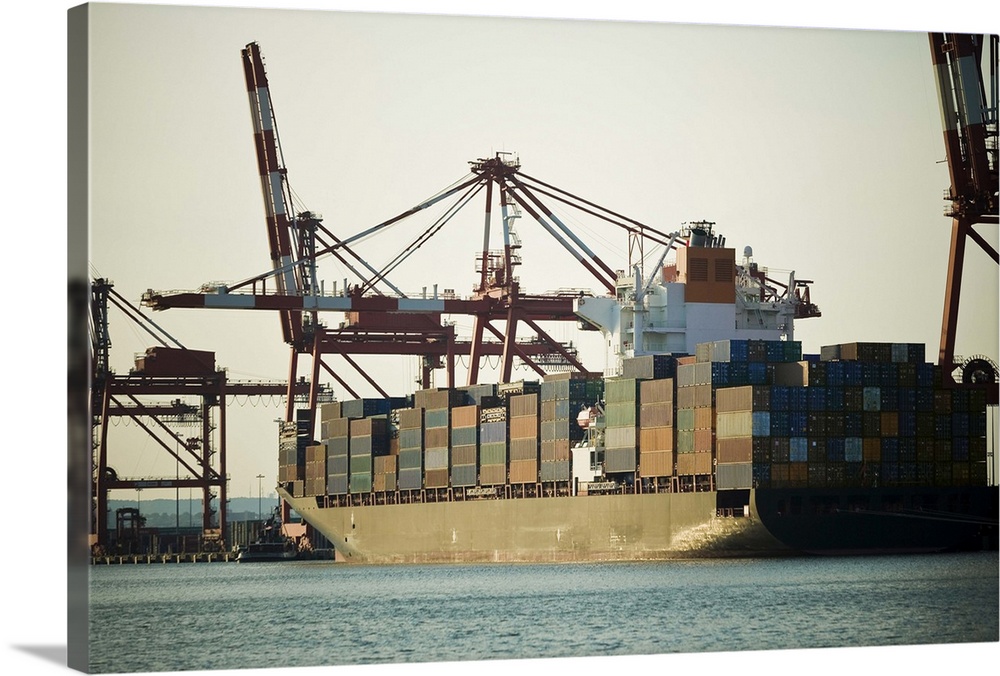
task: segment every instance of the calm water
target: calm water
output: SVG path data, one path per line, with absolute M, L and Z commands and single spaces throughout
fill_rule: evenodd
M 998 640 L 998 558 L 996 552 L 954 555 L 558 565 L 430 565 L 353 567 L 325 562 L 97 566 L 91 568 L 92 670 L 102 673 L 257 667 L 501 659 L 994 641 Z

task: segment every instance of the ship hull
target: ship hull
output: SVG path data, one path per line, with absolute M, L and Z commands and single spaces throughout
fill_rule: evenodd
M 764 489 L 756 491 L 755 500 L 758 515 L 764 527 L 778 539 L 797 551 L 826 555 L 918 553 L 975 549 L 997 549 L 998 488 L 994 486 L 957 487 L 856 488 L 833 491 L 826 489 Z
M 332 543 L 339 561 L 381 564 L 412 563 L 645 561 L 667 559 L 930 552 L 970 548 L 996 548 L 997 487 L 938 490 L 927 489 L 895 492 L 903 505 L 940 504 L 941 510 L 882 509 L 883 491 L 872 491 L 863 510 L 856 504 L 865 491 L 813 492 L 803 489 L 745 491 L 749 503 L 744 510 L 730 510 L 735 516 L 721 516 L 718 492 L 640 494 L 329 507 L 319 506 L 315 498 L 296 498 L 282 490 L 281 495 L 302 518 Z M 963 514 L 944 515 L 949 505 L 960 505 Z
M 475 501 L 341 507 L 318 507 L 315 498 L 295 498 L 283 491 L 282 497 L 313 527 L 333 543 L 339 561 L 375 563 L 635 561 L 679 558 L 789 555 L 793 553 L 765 529 L 756 517 L 718 517 L 715 492 L 482 500 Z

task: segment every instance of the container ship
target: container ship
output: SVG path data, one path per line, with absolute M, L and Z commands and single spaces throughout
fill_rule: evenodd
M 302 411 L 279 432 L 278 492 L 289 507 L 332 543 L 338 560 L 367 563 L 600 561 L 711 557 L 930 552 L 997 547 L 998 492 L 992 472 L 990 387 L 947 387 L 938 366 L 927 361 L 923 344 L 861 342 L 822 346 L 818 353 L 804 353 L 793 332 L 794 320 L 821 314 L 792 272 L 786 285 L 773 282 L 746 247 L 741 262 L 707 221 L 691 226 L 674 262 L 659 261 L 651 278 L 620 272 L 614 296 L 577 298 L 573 311 L 606 339 L 609 360 L 603 373 L 554 372 L 539 380 L 418 390 L 407 397 L 339 401 Z

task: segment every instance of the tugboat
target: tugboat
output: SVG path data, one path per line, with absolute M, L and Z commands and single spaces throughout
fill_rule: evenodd
M 295 560 L 298 556 L 298 548 L 294 540 L 283 533 L 279 507 L 275 509 L 262 526 L 259 536 L 254 542 L 239 548 L 237 562 L 262 562 Z

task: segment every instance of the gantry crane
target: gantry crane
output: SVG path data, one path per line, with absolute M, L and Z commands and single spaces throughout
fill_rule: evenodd
M 449 386 L 455 386 L 454 361 L 459 354 L 471 357 L 467 384 L 476 384 L 482 357 L 500 356 L 502 382 L 509 382 L 515 356 L 541 376 L 552 363 L 585 372 L 573 347 L 554 340 L 538 323 L 549 321 L 571 322 L 591 329 L 573 311 L 573 299 L 592 292 L 578 289 L 548 294 L 526 294 L 513 271 L 519 260 L 514 220 L 525 210 L 609 292 L 613 294 L 618 271 L 612 270 L 539 199 L 541 193 L 617 225 L 634 236 L 667 245 L 667 234 L 522 174 L 519 163 L 501 154 L 471 162 L 471 175 L 411 209 L 343 240 L 323 225 L 321 216 L 309 210 L 295 211 L 282 155 L 268 82 L 259 46 L 251 42 L 242 51 L 271 259 L 271 270 L 233 285 L 204 287 L 198 292 L 166 294 L 148 291 L 141 302 L 157 310 L 175 307 L 200 307 L 278 311 L 284 340 L 291 348 L 289 384 L 296 382 L 298 354 L 312 355 L 312 381 L 314 388 L 323 369 L 356 397 L 347 382 L 322 359 L 324 355 L 340 354 L 382 396 L 389 396 L 351 357 L 360 354 L 417 355 L 423 357 L 422 386 L 430 386 L 430 371 L 445 361 Z M 485 187 L 486 203 L 483 251 L 476 261 L 480 279 L 471 297 L 459 298 L 453 293 L 416 298 L 408 297 L 387 278 L 390 272 L 443 228 L 454 215 Z M 456 200 L 441 217 L 389 263 L 377 269 L 354 251 L 353 244 L 447 199 Z M 322 292 L 316 283 L 316 260 L 328 255 L 336 258 L 359 279 L 356 284 L 330 296 Z M 499 191 L 504 243 L 503 251 L 489 249 L 494 188 Z M 471 341 L 457 338 L 453 324 L 442 321 L 442 315 L 466 315 L 475 318 Z M 317 320 L 320 311 L 344 312 L 347 320 L 333 330 Z M 520 323 L 534 333 L 528 340 L 517 338 Z M 292 421 L 291 396 L 285 420 Z
M 998 36 L 932 32 L 929 36 L 932 59 L 938 92 L 951 186 L 945 196 L 949 204 L 945 214 L 953 219 L 939 355 L 944 384 L 983 387 L 991 404 L 998 404 L 997 366 L 988 358 L 979 356 L 961 362 L 956 359 L 955 346 L 967 239 L 971 239 L 996 263 L 1000 263 L 997 250 L 974 228 L 978 225 L 998 225 L 998 69 Z M 957 383 L 954 375 L 960 370 L 961 374 Z
M 671 235 L 524 174 L 517 158 L 506 152 L 469 162 L 469 174 L 434 196 L 385 221 L 342 239 L 333 234 L 314 211 L 295 209 L 282 155 L 272 100 L 259 45 L 250 42 L 241 52 L 250 104 L 260 181 L 264 199 L 271 269 L 233 285 L 206 285 L 196 292 L 183 293 L 146 291 L 141 302 L 154 309 L 185 308 L 243 309 L 278 311 L 284 340 L 291 348 L 289 384 L 297 382 L 299 354 L 311 354 L 312 367 L 308 417 L 313 420 L 320 375 L 324 370 L 354 396 L 358 395 L 323 357 L 338 354 L 384 398 L 389 395 L 351 356 L 366 354 L 422 356 L 421 386 L 429 388 L 432 369 L 446 367 L 448 387 L 456 387 L 454 365 L 456 356 L 469 356 L 468 385 L 477 384 L 481 361 L 486 357 L 499 357 L 499 382 L 510 382 L 515 357 L 542 377 L 552 366 L 586 372 L 572 345 L 560 343 L 541 327 L 541 322 L 570 322 L 584 330 L 598 330 L 574 312 L 574 300 L 594 293 L 586 289 L 570 289 L 544 294 L 527 294 L 514 271 L 520 263 L 520 241 L 514 224 L 525 212 L 595 279 L 602 293 L 614 294 L 624 271 L 611 268 L 548 207 L 543 197 L 622 229 L 629 236 L 629 275 L 636 250 L 640 266 L 645 242 L 671 249 L 687 246 L 687 238 Z M 462 298 L 450 291 L 410 298 L 389 280 L 389 273 L 441 231 L 464 206 L 485 190 L 483 246 L 475 261 L 479 279 L 470 296 Z M 354 245 L 438 204 L 450 206 L 388 263 L 376 268 L 358 254 Z M 355 284 L 327 295 L 317 282 L 316 263 L 320 256 L 334 256 L 358 279 Z M 784 291 L 801 301 L 800 318 L 820 315 L 809 299 L 808 281 Z M 453 324 L 442 320 L 445 315 L 473 317 L 472 338 L 460 340 Z M 495 192 L 499 199 L 503 249 L 490 249 Z M 318 312 L 343 312 L 347 321 L 332 329 L 319 321 Z M 293 398 L 289 395 L 285 422 L 294 420 Z M 526 339 L 517 334 L 522 325 L 534 334 Z
M 224 369 L 216 368 L 214 352 L 188 349 L 115 291 L 113 283 L 105 278 L 91 281 L 91 307 L 90 324 L 92 373 L 90 390 L 92 428 L 91 493 L 92 497 L 91 544 L 107 550 L 109 543 L 108 503 L 110 490 L 158 488 L 194 488 L 202 492 L 202 530 L 204 544 L 222 545 L 226 539 L 227 473 L 226 412 L 227 398 L 235 396 L 282 396 L 290 393 L 301 398 L 310 390 L 307 382 L 231 382 Z M 128 419 L 177 462 L 178 471 L 175 477 L 121 477 L 109 461 L 109 448 L 114 421 Z M 109 308 L 111 304 L 119 309 L 127 319 L 146 332 L 159 344 L 149 348 L 137 358 L 129 374 L 116 374 L 110 365 Z M 321 397 L 330 398 L 332 394 L 324 390 Z M 218 511 L 211 504 L 217 497 Z

